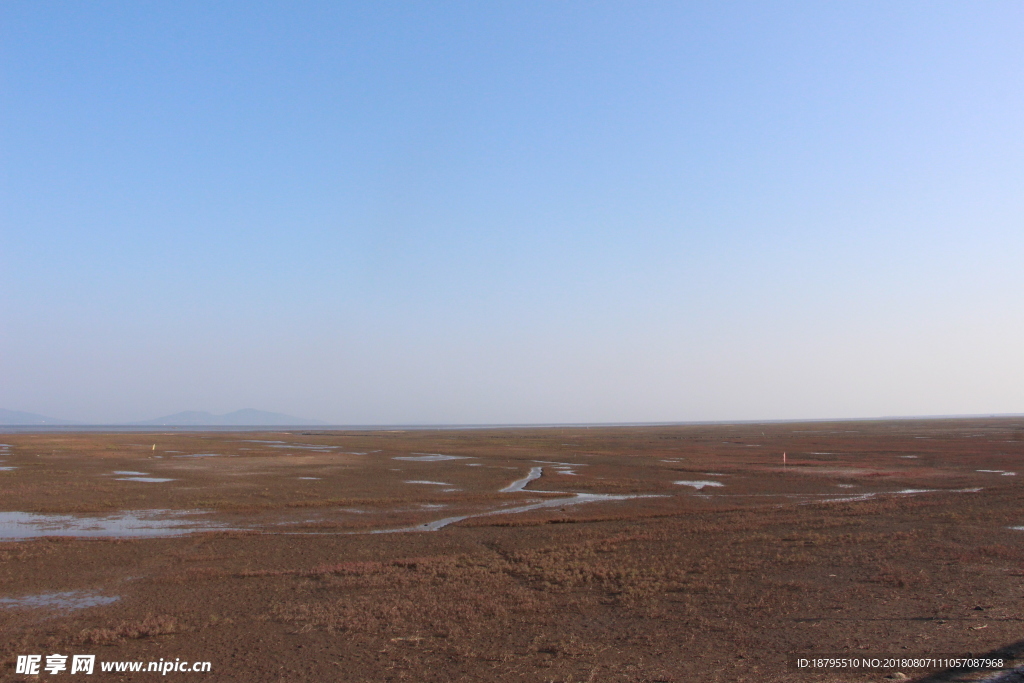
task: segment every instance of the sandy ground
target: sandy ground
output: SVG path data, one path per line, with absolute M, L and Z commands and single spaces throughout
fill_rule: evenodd
M 609 428 L 359 432 L 75 433 L 0 433 L 0 680 L 40 680 L 14 672 L 18 655 L 96 654 L 93 680 L 155 681 L 161 673 L 102 673 L 99 662 L 209 661 L 211 673 L 169 672 L 171 679 L 234 681 L 793 681 L 979 680 L 996 672 L 881 665 L 870 671 L 797 669 L 797 658 L 916 659 L 992 655 L 1008 666 L 1024 664 L 1024 506 L 1024 419 L 1001 419 Z

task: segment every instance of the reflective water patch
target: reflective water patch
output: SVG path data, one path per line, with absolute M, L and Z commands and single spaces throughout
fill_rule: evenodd
M 0 608 L 36 608 L 54 608 L 62 610 L 74 610 L 103 605 L 110 604 L 119 600 L 120 596 L 104 596 L 84 591 L 70 591 L 66 592 L 47 593 L 24 596 L 16 598 L 0 598 Z
M 523 491 L 526 485 L 532 481 L 538 479 L 542 476 L 543 470 L 541 466 L 532 468 L 527 476 L 521 479 L 515 481 L 504 488 L 501 489 L 500 492 L 514 492 Z
M 0 540 L 16 540 L 41 537 L 150 537 L 175 536 L 202 531 L 225 530 L 231 528 L 218 523 L 196 519 L 198 512 L 163 510 L 147 510 L 118 513 L 110 515 L 85 517 L 66 515 L 19 512 L 0 512 Z
M 674 484 L 679 485 L 690 486 L 698 490 L 701 490 L 706 487 L 723 487 L 722 483 L 714 481 L 688 481 L 682 480 L 673 482 Z
M 438 454 L 415 454 L 408 456 L 397 456 L 391 459 L 406 461 L 429 462 L 445 461 L 449 460 L 468 459 L 468 456 L 457 456 Z

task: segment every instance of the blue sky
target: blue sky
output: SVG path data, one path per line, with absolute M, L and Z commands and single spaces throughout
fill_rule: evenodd
M 0 11 L 0 406 L 85 421 L 127 422 L 192 408 L 222 413 L 248 406 L 345 424 L 732 420 L 1024 412 L 1024 134 L 1024 7 L 1014 2 L 685 3 L 519 2 L 412 3 L 154 2 L 43 3 L 10 1 Z

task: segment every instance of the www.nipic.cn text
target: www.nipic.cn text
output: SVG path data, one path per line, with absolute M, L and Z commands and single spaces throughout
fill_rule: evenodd
M 64 655 L 55 653 L 50 655 L 21 655 L 17 657 L 15 674 L 38 675 L 44 673 L 54 675 L 63 673 L 92 675 L 96 670 L 96 655 Z M 210 673 L 212 664 L 207 661 L 189 662 L 176 658 L 175 660 L 143 661 L 100 661 L 98 669 L 102 672 L 150 672 L 165 675 L 172 672 L 191 673 Z

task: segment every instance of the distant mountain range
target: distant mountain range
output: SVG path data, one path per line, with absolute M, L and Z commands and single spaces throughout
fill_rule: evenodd
M 244 409 L 221 415 L 217 415 L 204 411 L 186 411 L 162 417 L 131 423 L 134 426 L 303 426 L 326 425 L 327 423 L 283 414 L 252 409 Z M 83 425 L 83 423 L 53 418 L 33 413 L 0 409 L 0 426 L 67 426 Z
M 252 409 L 244 409 L 221 415 L 217 415 L 204 411 L 186 411 L 163 417 L 132 423 L 136 425 L 171 426 L 287 426 L 310 425 L 324 425 L 328 423 L 283 414 Z

